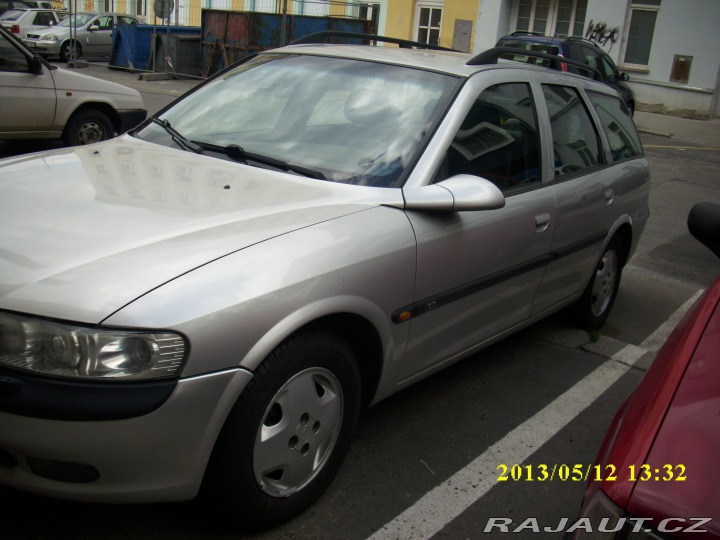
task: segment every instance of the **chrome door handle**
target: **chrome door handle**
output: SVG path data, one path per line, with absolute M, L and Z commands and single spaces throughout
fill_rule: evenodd
M 551 219 L 551 214 L 548 212 L 544 212 L 546 213 L 539 214 L 535 216 L 536 233 L 541 233 L 548 229 Z
M 614 200 L 614 190 L 610 189 L 609 189 L 605 191 L 605 200 L 606 206 L 613 204 Z

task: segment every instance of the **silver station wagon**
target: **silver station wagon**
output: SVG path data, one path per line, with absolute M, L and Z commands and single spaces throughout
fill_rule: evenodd
M 180 501 L 201 495 L 246 527 L 270 527 L 308 508 L 331 482 L 348 450 L 360 410 L 562 308 L 571 308 L 586 328 L 600 328 L 613 306 L 624 264 L 632 254 L 648 218 L 649 171 L 634 124 L 615 90 L 578 75 L 503 60 L 500 49 L 477 55 L 414 48 L 303 43 L 268 51 L 226 69 L 124 136 L 98 144 L 0 160 L 0 484 L 39 494 L 92 502 Z

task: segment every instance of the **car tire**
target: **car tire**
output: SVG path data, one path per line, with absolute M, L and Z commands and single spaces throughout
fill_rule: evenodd
M 112 123 L 108 116 L 102 111 L 95 109 L 88 109 L 75 112 L 68 122 L 63 133 L 63 141 L 66 146 L 76 146 L 90 144 L 103 141 L 114 137 L 114 128 Z
M 292 337 L 282 344 L 261 364 L 233 407 L 218 438 L 205 475 L 200 498 L 221 518 L 228 517 L 241 529 L 264 529 L 288 520 L 303 511 L 319 498 L 337 473 L 350 446 L 360 409 L 360 378 L 354 353 L 347 343 L 335 335 L 321 331 L 311 331 Z
M 76 42 L 67 41 L 62 44 L 60 51 L 60 60 L 63 62 L 67 62 L 73 59 L 78 60 L 81 53 L 81 49 L 80 45 Z
M 576 304 L 575 313 L 582 327 L 589 331 L 598 330 L 604 325 L 611 311 L 618 293 L 625 255 L 623 244 L 616 236 L 608 244 L 594 270 L 591 278 L 582 296 Z

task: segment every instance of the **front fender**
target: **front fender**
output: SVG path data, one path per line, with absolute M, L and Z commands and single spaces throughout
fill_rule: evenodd
M 171 281 L 139 298 L 104 321 L 103 325 L 139 328 L 169 329 L 185 334 L 190 344 L 190 353 L 182 373 L 186 377 L 237 367 L 253 370 L 278 345 L 289 335 L 315 320 L 332 314 L 349 313 L 365 318 L 375 327 L 386 349 L 383 357 L 405 347 L 405 329 L 391 323 L 390 318 L 394 310 L 412 300 L 415 276 L 416 254 L 415 237 L 403 211 L 387 207 L 375 207 L 292 232 L 254 245 L 216 260 Z

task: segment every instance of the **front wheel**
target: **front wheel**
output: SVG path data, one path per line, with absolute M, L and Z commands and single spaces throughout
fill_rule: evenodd
M 276 525 L 297 515 L 313 503 L 331 483 L 349 448 L 360 409 L 360 379 L 353 351 L 341 338 L 329 333 L 314 331 L 295 336 L 278 347 L 261 365 L 233 408 L 220 434 L 207 469 L 201 495 L 215 509 L 232 518 L 240 528 L 258 529 Z
M 76 112 L 70 119 L 66 125 L 63 135 L 63 140 L 66 146 L 74 146 L 90 144 L 103 141 L 112 138 L 114 134 L 113 124 L 106 114 L 99 110 L 91 109 Z
M 582 296 L 576 305 L 576 311 L 581 324 L 586 329 L 590 331 L 599 329 L 605 324 L 617 296 L 624 260 L 623 243 L 617 238 L 613 238 L 605 249 Z
M 61 46 L 60 53 L 60 60 L 63 62 L 67 62 L 71 60 L 76 60 L 79 58 L 81 51 L 80 45 L 76 42 L 68 41 Z

